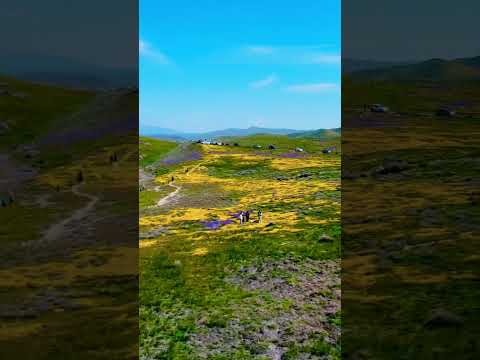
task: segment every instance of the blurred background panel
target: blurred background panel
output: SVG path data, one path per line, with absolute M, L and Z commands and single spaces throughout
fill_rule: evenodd
M 480 135 L 480 48 L 475 38 L 479 27 L 476 15 L 480 9 L 476 1 L 465 1 L 460 5 L 430 1 L 415 2 L 344 1 L 342 8 L 342 241 L 343 245 L 342 274 L 342 359 L 473 359 L 479 350 L 478 302 L 480 297 L 478 286 L 478 235 L 480 167 L 478 146 Z
M 8 1 L 2 5 L 0 20 L 0 346 L 0 358 L 43 359 L 135 359 L 138 354 L 138 176 L 138 1 L 99 1 L 66 2 L 53 0 L 48 2 L 26 1 Z

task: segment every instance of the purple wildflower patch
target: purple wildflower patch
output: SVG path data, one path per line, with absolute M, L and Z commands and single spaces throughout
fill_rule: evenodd
M 296 153 L 283 153 L 279 155 L 279 156 L 283 158 L 303 158 L 307 155 L 304 154 Z
M 204 225 L 205 229 L 206 228 L 210 230 L 214 230 L 218 229 L 223 226 L 234 223 L 233 222 L 233 220 L 229 219 L 225 220 L 219 220 L 205 221 L 201 223 Z
M 272 154 L 268 152 L 261 152 L 257 151 L 253 153 L 254 155 L 259 156 L 269 156 Z
M 178 164 L 183 162 L 199 160 L 203 157 L 202 156 L 200 152 L 187 152 L 189 153 L 185 153 L 175 154 L 170 156 L 163 159 L 162 162 L 165 165 L 173 165 Z
M 241 211 L 237 211 L 233 213 L 231 212 L 229 212 L 229 215 L 234 218 L 239 219 L 240 219 L 240 217 Z

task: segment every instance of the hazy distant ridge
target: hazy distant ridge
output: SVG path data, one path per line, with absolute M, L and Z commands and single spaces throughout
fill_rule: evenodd
M 452 60 L 434 59 L 412 64 L 397 65 L 388 67 L 383 67 L 372 69 L 364 69 L 348 74 L 350 78 L 360 80 L 409 81 L 440 81 L 445 82 L 472 81 L 476 81 L 480 80 L 480 56 L 471 58 L 463 58 Z
M 305 132 L 301 130 L 279 128 L 279 129 L 272 128 L 250 127 L 246 129 L 232 128 L 208 132 L 190 133 L 186 133 L 166 128 L 161 128 L 159 127 L 140 125 L 140 134 L 144 136 L 156 137 L 161 138 L 177 140 L 215 139 L 220 137 L 233 136 L 247 136 L 257 134 L 288 135 Z

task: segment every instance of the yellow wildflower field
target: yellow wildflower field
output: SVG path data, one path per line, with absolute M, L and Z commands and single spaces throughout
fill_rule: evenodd
M 226 146 L 195 144 L 178 146 L 183 151 L 202 154 L 200 158 L 175 163 L 174 156 L 169 154 L 169 165 L 158 164 L 155 178 L 143 183 L 146 194 L 161 190 L 167 195 L 140 208 L 140 310 L 141 340 L 145 352 L 151 342 L 168 340 L 171 347 L 180 346 L 187 356 L 194 356 L 205 347 L 214 347 L 208 334 L 214 330 L 223 344 L 219 350 L 223 354 L 229 354 L 228 343 L 235 340 L 241 348 L 249 342 L 248 336 L 261 337 L 261 333 L 244 328 L 247 322 L 272 322 L 281 328 L 287 325 L 279 319 L 285 315 L 291 318 L 288 323 L 295 333 L 305 326 L 297 319 L 308 318 L 320 325 L 311 331 L 329 331 L 332 345 L 338 341 L 339 328 L 331 332 L 332 317 L 340 317 L 340 284 L 339 269 L 340 243 L 340 154 L 323 154 L 320 150 L 296 155 L 293 139 L 290 148 L 278 148 L 268 151 L 249 146 Z M 306 295 L 313 282 L 318 289 L 328 287 L 326 303 L 306 304 Z M 282 284 L 278 291 L 292 292 L 284 300 L 268 285 L 270 281 Z M 168 333 L 180 333 L 185 325 L 190 329 L 188 338 L 170 339 Z M 247 280 L 244 274 L 255 274 L 255 280 Z M 322 149 L 312 139 L 311 149 Z M 323 313 L 326 308 L 334 309 L 329 316 Z M 254 281 L 254 283 L 241 285 L 239 281 Z M 286 140 L 272 137 L 269 141 Z M 261 286 L 255 292 L 252 286 Z M 159 312 L 163 326 L 158 321 Z M 235 328 L 229 324 L 241 324 Z

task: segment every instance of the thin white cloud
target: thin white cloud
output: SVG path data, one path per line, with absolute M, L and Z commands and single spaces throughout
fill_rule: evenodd
M 298 84 L 287 86 L 285 89 L 285 91 L 293 93 L 318 93 L 330 91 L 335 90 L 336 90 L 340 87 L 337 84 L 333 83 L 309 83 L 307 84 Z
M 139 50 L 140 56 L 151 59 L 157 63 L 164 65 L 166 65 L 171 64 L 171 60 L 163 53 L 160 51 L 156 49 L 149 43 L 141 39 L 140 38 L 139 45 Z
M 270 46 L 263 46 L 256 45 L 252 46 L 246 46 L 244 49 L 247 54 L 252 55 L 270 55 L 275 52 L 275 48 Z
M 269 86 L 276 82 L 278 79 L 278 77 L 274 74 L 271 75 L 267 77 L 267 78 L 252 82 L 249 85 L 250 88 L 257 89 L 264 88 Z
M 332 64 L 336 65 L 341 63 L 341 58 L 340 53 L 325 51 L 325 46 L 318 45 L 308 46 L 280 46 L 258 45 L 249 45 L 241 48 L 239 53 L 237 50 L 237 60 L 249 62 L 255 62 L 277 64 L 310 64 L 325 65 Z

